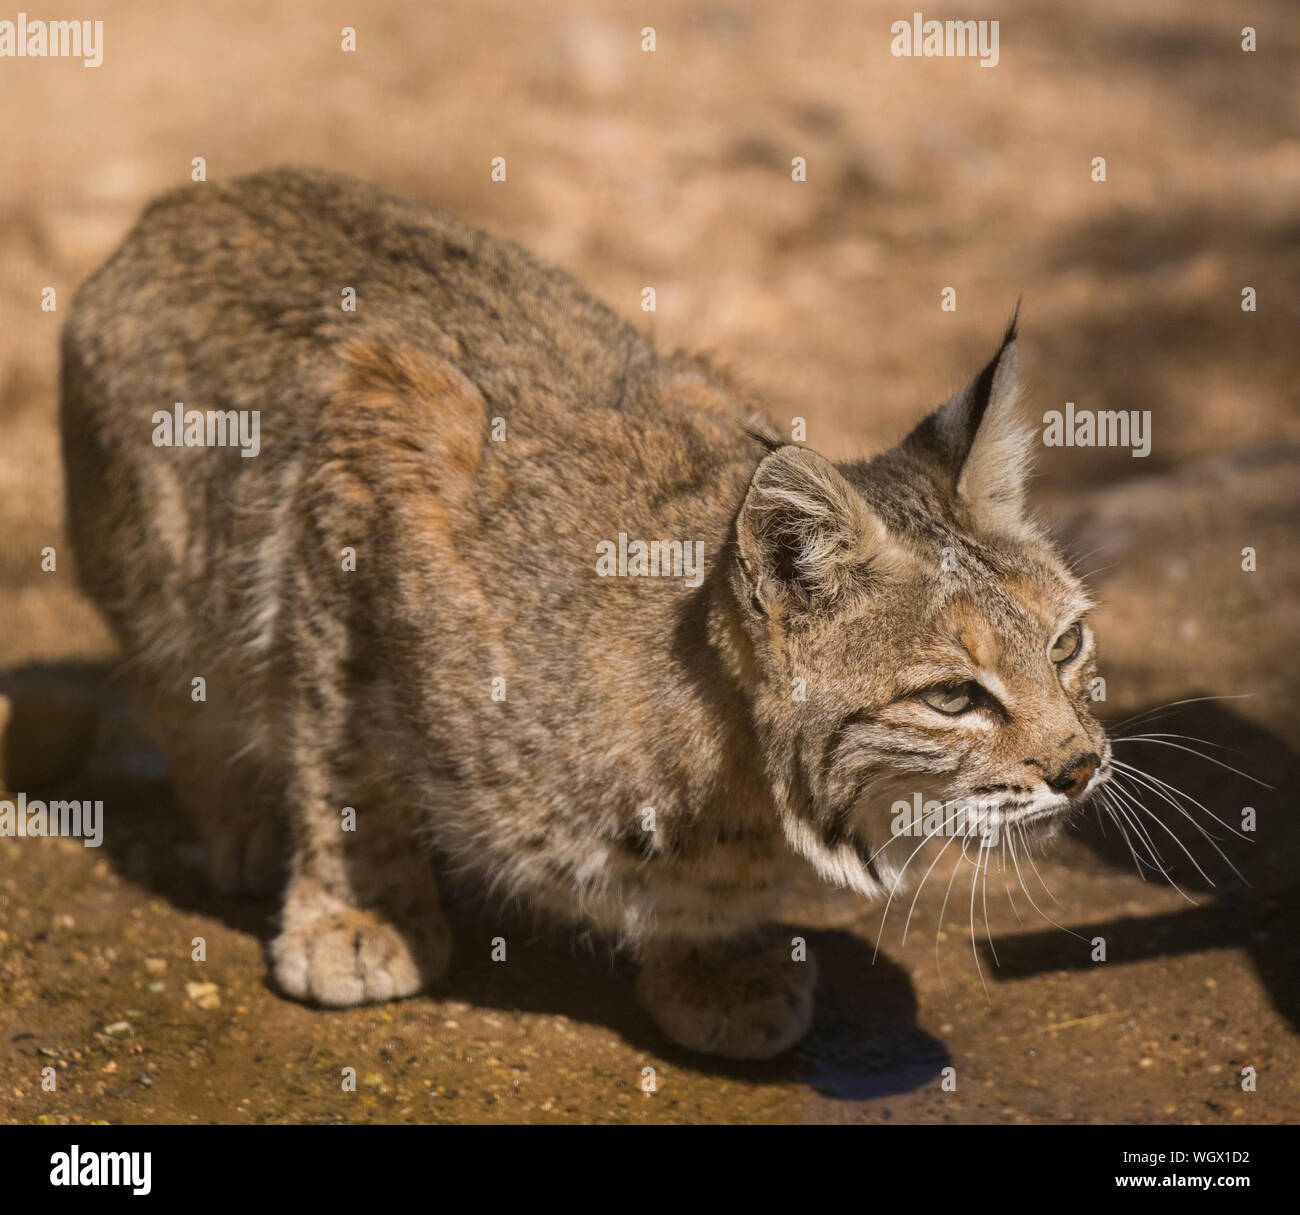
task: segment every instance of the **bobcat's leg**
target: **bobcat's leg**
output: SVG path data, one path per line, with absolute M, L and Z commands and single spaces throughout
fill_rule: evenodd
M 249 751 L 246 737 L 224 723 L 217 684 L 209 683 L 209 701 L 195 704 L 186 695 L 150 696 L 152 733 L 166 756 L 174 801 L 188 812 L 204 848 L 209 878 L 215 889 L 222 894 L 272 895 L 283 885 L 287 861 L 287 825 L 282 815 L 282 789 L 275 774 Z
M 330 691 L 311 705 L 300 703 L 295 711 L 288 801 L 293 843 L 289 882 L 281 916 L 281 929 L 269 948 L 275 977 L 286 994 L 325 1005 L 344 1006 L 411 995 L 444 974 L 450 958 L 451 932 L 442 914 L 430 859 L 418 842 L 414 820 L 402 806 L 367 794 L 357 773 L 356 739 L 346 740 L 342 697 Z M 355 830 L 345 830 L 344 808 L 355 810 Z
M 763 1059 L 775 1056 L 801 1040 L 811 1023 L 817 964 L 810 954 L 805 961 L 793 961 L 790 943 L 768 935 L 750 941 L 713 945 L 660 942 L 648 947 L 636 984 L 637 997 L 665 1034 L 679 1044 L 699 1052 L 737 1059 Z
M 176 800 L 188 809 L 205 848 L 209 879 L 220 894 L 270 896 L 282 887 L 286 871 L 287 833 L 275 792 L 263 782 L 261 774 L 252 766 L 230 758 L 197 740 L 188 739 L 167 748 L 171 783 Z

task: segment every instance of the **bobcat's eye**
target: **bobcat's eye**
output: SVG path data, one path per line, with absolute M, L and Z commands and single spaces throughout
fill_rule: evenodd
M 1076 656 L 1082 644 L 1082 631 L 1080 623 L 1076 623 L 1059 636 L 1053 644 L 1049 652 L 1049 657 L 1052 662 L 1059 665 L 1064 663 Z
M 953 687 L 937 687 L 928 689 L 919 693 L 920 699 L 936 710 L 948 715 L 958 715 L 968 710 L 974 702 L 977 694 L 977 685 L 970 681 Z

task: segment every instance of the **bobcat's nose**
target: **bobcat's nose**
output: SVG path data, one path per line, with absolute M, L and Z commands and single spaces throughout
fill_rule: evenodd
M 1050 778 L 1047 783 L 1053 791 L 1073 796 L 1077 795 L 1084 789 L 1100 765 L 1100 757 L 1094 753 L 1072 758 L 1054 778 Z

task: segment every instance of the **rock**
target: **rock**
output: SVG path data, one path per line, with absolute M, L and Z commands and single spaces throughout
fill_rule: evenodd
M 203 983 L 190 982 L 186 984 L 186 996 L 200 1009 L 209 1010 L 214 1009 L 220 1006 L 219 988 L 217 984 L 209 982 Z

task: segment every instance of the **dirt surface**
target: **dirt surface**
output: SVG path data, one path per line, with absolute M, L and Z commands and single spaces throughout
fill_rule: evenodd
M 1242 53 L 1240 5 L 1225 3 L 1000 3 L 1000 61 L 891 58 L 889 24 L 911 12 L 873 3 L 474 3 L 106 6 L 104 66 L 5 59 L 0 94 L 0 653 L 4 785 L 15 794 L 102 798 L 110 825 L 100 850 L 67 840 L 0 839 L 0 1121 L 974 1121 L 1295 1122 L 1300 1115 L 1297 761 L 1300 709 L 1295 656 L 1300 467 L 1295 338 L 1300 312 L 1300 126 L 1294 82 L 1300 13 L 1288 2 L 1252 5 L 1260 50 Z M 1030 408 L 1150 409 L 1152 455 L 1109 449 L 1046 449 L 1034 491 L 1094 581 L 1111 722 L 1192 697 L 1174 713 L 1118 728 L 1187 736 L 1121 744 L 1116 754 L 1194 797 L 1243 882 L 1177 810 L 1147 790 L 1148 829 L 1178 886 L 1143 880 L 1113 824 L 1088 815 L 1022 873 L 991 873 L 985 891 L 942 857 L 916 898 L 898 896 L 874 950 L 883 910 L 809 881 L 785 914 L 807 933 L 823 972 L 815 1031 L 790 1057 L 760 1066 L 705 1061 L 669 1047 L 633 1002 L 629 974 L 594 946 L 512 929 L 509 962 L 489 960 L 500 921 L 461 906 L 454 971 L 435 993 L 390 1006 L 326 1013 L 283 1001 L 266 984 L 262 948 L 275 906 L 223 901 L 207 891 L 187 825 L 172 811 L 157 758 L 124 724 L 111 680 L 112 644 L 75 585 L 63 544 L 55 406 L 56 332 L 75 285 L 111 251 L 149 195 L 189 178 L 192 157 L 205 156 L 210 180 L 290 160 L 342 169 L 440 204 L 561 264 L 662 343 L 716 350 L 782 419 L 806 418 L 808 443 L 837 459 L 889 443 L 986 359 L 1020 295 Z M 1253 841 L 1240 841 L 1205 815 L 1239 826 L 1245 806 L 1258 811 Z M 356 54 L 339 52 L 339 29 L 359 21 Z M 491 157 L 507 157 L 507 182 L 489 180 Z M 656 287 L 657 312 L 640 312 L 642 287 Z M 643 26 L 656 27 L 657 51 L 639 50 Z M 1090 180 L 1092 157 L 1106 157 L 1107 181 Z M 1241 311 L 1243 287 L 1257 288 L 1258 311 Z M 807 182 L 790 180 L 794 156 L 807 158 Z M 942 288 L 956 288 L 957 311 L 940 311 Z M 60 312 L 39 307 L 53 285 Z

